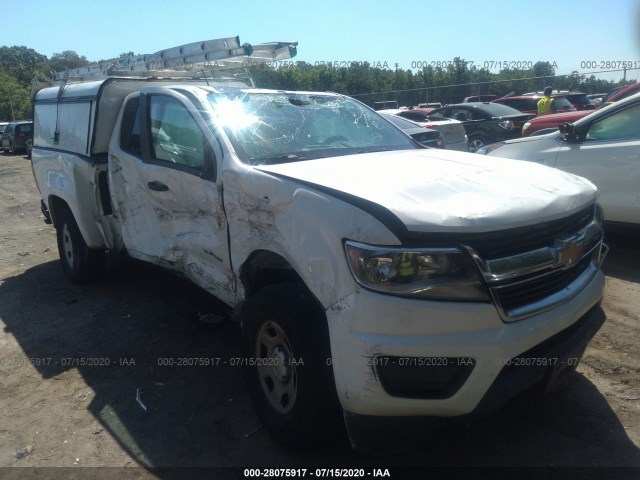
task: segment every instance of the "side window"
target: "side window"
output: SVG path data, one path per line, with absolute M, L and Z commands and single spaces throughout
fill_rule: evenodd
M 198 169 L 203 169 L 204 163 L 204 146 L 205 138 L 197 123 L 186 108 L 176 100 L 165 96 L 158 95 L 150 97 L 151 153 L 154 159 Z
M 403 111 L 399 113 L 399 116 L 401 116 L 410 120 L 417 122 L 421 122 L 425 121 L 425 117 L 420 114 L 415 112 L 407 111 Z
M 467 111 L 467 120 L 487 120 L 488 118 L 486 114 L 479 110 L 475 110 L 471 111 Z
M 141 157 L 140 128 L 139 97 L 134 97 L 128 101 L 124 110 L 120 136 L 120 148 L 125 151 L 137 157 Z
M 32 125 L 28 124 L 22 124 L 24 125 L 19 125 L 17 128 L 18 131 L 25 134 L 30 134 L 32 131 Z
M 447 108 L 436 112 L 429 112 L 429 117 L 434 119 L 443 118 L 450 118 L 451 113 L 451 109 Z
M 640 104 L 611 115 L 599 121 L 592 124 L 586 136 L 586 140 L 596 141 L 597 140 L 610 140 L 621 139 L 640 138 Z
M 449 118 L 460 121 L 465 121 L 469 119 L 469 112 L 463 109 L 452 109 Z

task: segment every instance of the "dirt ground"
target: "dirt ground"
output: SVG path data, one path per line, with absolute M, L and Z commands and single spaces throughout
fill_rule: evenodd
M 514 473 L 509 478 L 532 478 L 515 473 L 540 471 L 547 467 L 563 469 L 565 479 L 578 472 L 580 478 L 619 478 L 639 473 L 640 461 L 640 240 L 631 233 L 607 239 L 612 249 L 606 263 L 607 280 L 604 307 L 609 318 L 588 349 L 580 368 L 544 398 L 523 394 L 496 414 L 470 425 L 452 425 L 443 432 L 412 439 L 414 449 L 400 454 L 369 457 L 353 453 L 344 439 L 310 453 L 292 452 L 273 442 L 263 430 L 251 406 L 243 383 L 241 368 L 229 364 L 231 359 L 239 356 L 239 328 L 233 323 L 212 324 L 202 314 L 225 315 L 224 307 L 187 282 L 165 272 L 122 258 L 111 259 L 103 281 L 89 286 L 74 286 L 67 283 L 59 265 L 54 228 L 43 223 L 29 161 L 24 156 L 3 154 L 0 163 L 0 478 L 172 478 L 202 478 L 205 473 L 219 479 L 226 470 L 209 467 L 266 467 L 329 468 L 341 465 L 390 468 L 393 479 L 410 466 L 416 478 L 435 478 L 436 471 L 452 478 L 461 470 L 495 468 Z M 198 357 L 228 360 L 213 367 L 178 366 L 177 359 Z M 418 474 L 423 468 L 432 475 Z

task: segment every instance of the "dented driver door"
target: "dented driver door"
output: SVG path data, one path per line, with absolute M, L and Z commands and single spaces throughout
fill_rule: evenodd
M 235 299 L 235 280 L 230 265 L 226 218 L 223 210 L 221 185 L 217 183 L 217 161 L 222 158 L 222 153 L 214 137 L 194 105 L 184 96 L 170 89 L 152 88 L 139 95 L 129 96 L 124 106 L 121 121 L 116 127 L 121 135 L 115 135 L 110 148 L 109 175 L 113 208 L 121 226 L 124 245 L 132 257 L 158 264 L 182 272 L 189 278 L 230 305 Z

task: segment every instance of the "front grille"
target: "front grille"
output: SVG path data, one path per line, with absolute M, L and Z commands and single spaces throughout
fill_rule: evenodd
M 592 260 L 590 255 L 582 259 L 574 266 L 565 270 L 556 270 L 546 274 L 539 274 L 528 280 L 520 280 L 515 284 L 498 287 L 493 289 L 494 296 L 505 312 L 509 312 L 525 306 L 542 300 L 561 291 L 576 280 L 588 267 Z
M 602 258 L 602 228 L 597 219 L 596 207 L 592 206 L 563 219 L 543 223 L 536 226 L 492 234 L 474 240 L 467 248 L 483 274 L 503 321 L 515 321 L 553 308 L 574 298 L 592 279 Z
M 545 247 L 552 246 L 556 238 L 577 232 L 586 226 L 594 217 L 594 206 L 592 205 L 567 217 L 534 225 L 492 232 L 456 234 L 449 233 L 417 232 L 408 232 L 403 238 L 403 246 L 410 247 L 420 247 L 425 245 L 449 247 L 453 244 L 463 244 L 471 247 L 485 260 L 500 258 Z
M 476 253 L 485 260 L 495 259 L 533 250 L 539 248 L 552 246 L 556 238 L 577 232 L 589 224 L 594 217 L 594 207 L 590 206 L 568 217 L 531 226 L 495 232 L 490 232 L 475 236 L 466 240 L 465 244 L 473 248 Z

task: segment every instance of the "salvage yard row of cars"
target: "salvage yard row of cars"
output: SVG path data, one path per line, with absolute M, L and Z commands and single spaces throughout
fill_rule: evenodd
M 419 126 L 440 131 L 444 137 L 445 148 L 475 152 L 487 144 L 520 137 L 528 128 L 532 134 L 536 129 L 534 122 L 537 114 L 537 103 L 543 96 L 541 92 L 533 92 L 516 96 L 510 95 L 500 98 L 490 95 L 466 97 L 462 103 L 431 108 L 424 108 L 420 105 L 414 109 L 399 109 L 396 102 L 376 102 L 375 108 L 381 113 L 399 116 L 412 121 L 417 125 L 404 125 L 405 129 Z M 552 93 L 558 113 L 573 112 L 584 112 L 580 117 L 595 108 L 587 94 L 579 92 L 557 92 Z M 388 108 L 391 104 L 396 106 L 392 109 Z M 466 135 L 466 139 L 462 139 L 461 135 Z
M 546 124 L 536 127 L 537 103 L 543 96 L 541 92 L 531 92 L 516 96 L 510 94 L 501 98 L 491 95 L 480 95 L 467 97 L 459 104 L 440 106 L 436 108 L 427 108 L 399 109 L 396 102 L 376 102 L 375 108 L 382 113 L 399 116 L 415 122 L 418 126 L 438 130 L 443 134 L 446 148 L 454 150 L 466 150 L 473 152 L 490 143 L 517 138 L 528 132 L 533 133 L 539 128 L 557 128 L 558 124 L 548 120 Z M 558 113 L 573 112 L 581 112 L 576 118 L 580 118 L 596 108 L 586 93 L 557 91 L 552 94 Z M 449 141 L 451 132 L 458 132 L 454 145 Z M 459 136 L 463 129 L 467 139 L 464 143 Z M 387 104 L 395 104 L 396 108 L 390 109 Z M 444 132 L 445 120 L 448 132 Z

